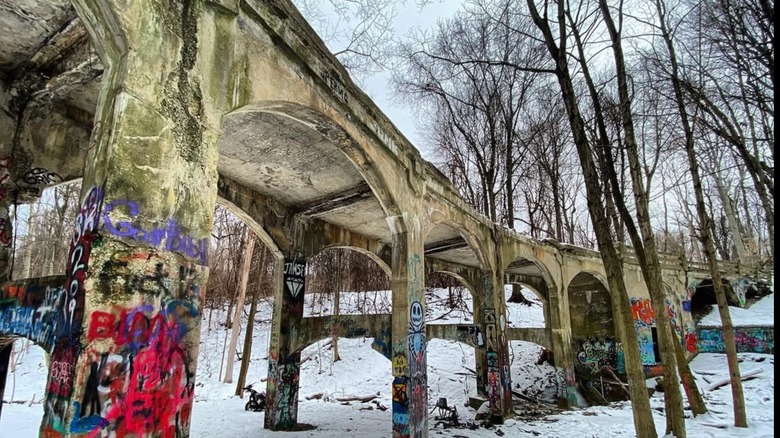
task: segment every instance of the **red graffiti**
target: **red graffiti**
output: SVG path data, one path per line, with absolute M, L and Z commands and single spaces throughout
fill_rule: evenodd
M 147 325 L 145 317 L 139 312 L 122 319 L 124 324 L 128 324 L 126 329 L 119 329 L 124 337 L 116 340 L 120 342 L 139 342 L 143 340 L 149 340 L 148 348 L 142 349 L 134 359 L 126 393 L 118 396 L 115 402 L 111 404 L 106 415 L 107 420 L 116 424 L 116 436 L 125 436 L 133 434 L 140 436 L 152 432 L 161 432 L 160 436 L 164 438 L 173 438 L 179 435 L 184 426 L 189 424 L 194 392 L 187 370 L 185 353 L 180 346 L 177 324 L 157 314 Z
M 639 321 L 647 325 L 651 325 L 655 322 L 655 318 L 654 311 L 651 304 L 649 299 L 642 300 L 637 298 L 631 298 L 632 315 L 635 321 Z
M 74 348 L 64 347 L 55 349 L 52 359 L 51 368 L 47 389 L 47 394 L 59 397 L 67 397 L 70 395 L 75 363 L 75 353 Z
M 685 346 L 687 351 L 690 352 L 696 352 L 697 350 L 697 341 L 696 334 L 692 332 L 690 332 L 685 334 Z
M 112 338 L 115 330 L 115 315 L 110 313 L 96 311 L 92 313 L 88 334 L 88 340 L 94 340 L 99 339 Z

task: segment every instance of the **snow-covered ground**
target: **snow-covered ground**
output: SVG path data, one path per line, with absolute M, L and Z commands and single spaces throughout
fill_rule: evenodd
M 263 413 L 248 412 L 243 409 L 245 400 L 233 395 L 236 385 L 220 383 L 220 376 L 224 374 L 223 347 L 227 338 L 224 324 L 225 312 L 205 310 L 203 317 L 202 335 L 197 374 L 196 400 L 192 417 L 191 436 L 196 437 L 315 437 L 332 438 L 359 437 L 385 437 L 391 435 L 392 409 L 380 410 L 375 403 L 342 404 L 335 399 L 351 395 L 361 396 L 379 394 L 377 400 L 382 407 L 391 407 L 390 391 L 392 379 L 390 362 L 371 348 L 371 339 L 343 339 L 339 341 L 340 361 L 333 363 L 331 346 L 325 341 L 316 343 L 303 351 L 298 421 L 316 427 L 306 432 L 273 432 L 263 429 Z M 774 437 L 774 355 L 740 354 L 742 373 L 761 370 L 754 379 L 743 382 L 750 428 L 734 428 L 730 386 L 707 390 L 711 384 L 728 376 L 726 358 L 720 354 L 700 354 L 690 363 L 711 413 L 687 420 L 688 436 L 717 438 Z M 505 437 L 577 437 L 598 438 L 635 436 L 629 402 L 602 407 L 569 410 L 533 421 L 514 419 L 492 429 L 444 429 L 430 421 L 431 436 L 484 438 L 497 436 L 499 428 Z M 41 402 L 46 378 L 43 350 L 24 341 L 16 341 L 15 370 L 8 375 L 4 404 L 0 421 L 0 438 L 36 437 L 43 410 Z M 475 394 L 475 380 L 469 371 L 474 369 L 474 350 L 458 342 L 431 340 L 428 344 L 428 373 L 430 410 L 439 397 L 446 397 L 449 404 L 457 406 L 462 421 L 473 419 L 475 412 L 464 406 L 467 395 Z M 514 389 L 537 395 L 551 379 L 554 369 L 548 365 L 535 365 L 541 347 L 525 342 L 512 342 L 512 378 Z M 261 303 L 253 336 L 252 362 L 247 381 L 263 389 L 262 378 L 266 375 L 271 303 Z M 525 306 L 509 305 L 509 319 L 514 326 L 537 327 L 544 325 L 542 308 L 538 305 Z M 432 304 L 428 316 L 435 323 L 469 322 L 468 313 L 446 311 Z M 773 320 L 774 302 L 771 294 L 771 305 L 754 305 L 749 309 L 739 309 L 741 325 L 755 324 L 750 317 L 755 313 L 763 321 L 769 311 Z M 657 430 L 664 434 L 663 395 L 657 393 L 651 399 Z M 332 303 L 324 303 L 321 309 L 309 302 L 307 314 L 328 314 Z M 368 301 L 379 314 L 387 310 L 381 306 L 384 296 Z M 341 298 L 343 310 L 358 302 L 356 295 Z M 445 291 L 438 291 L 428 302 L 444 301 Z M 322 399 L 305 399 L 317 393 L 323 393 Z M 471 300 L 464 295 L 465 306 L 470 309 Z M 235 363 L 234 376 L 238 375 L 239 363 Z

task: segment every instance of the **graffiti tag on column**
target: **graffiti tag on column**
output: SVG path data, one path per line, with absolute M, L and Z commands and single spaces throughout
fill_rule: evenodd
M 150 230 L 146 230 L 139 226 L 127 221 L 120 221 L 115 224 L 110 217 L 110 213 L 120 207 L 126 207 L 130 218 L 136 218 L 140 212 L 137 202 L 123 200 L 117 200 L 106 204 L 102 213 L 102 217 L 107 231 L 116 236 L 145 242 L 155 247 L 159 246 L 164 240 L 164 248 L 168 251 L 181 253 L 198 260 L 203 265 L 207 265 L 209 238 L 198 239 L 184 234 L 180 226 L 172 219 L 168 219 L 165 226 L 154 228 Z
M 304 289 L 306 266 L 305 262 L 302 260 L 286 260 L 284 266 L 284 278 L 285 290 L 294 298 L 298 298 L 300 294 Z
M 630 299 L 631 303 L 632 315 L 635 321 L 635 322 L 647 325 L 652 325 L 655 321 L 655 317 L 653 308 L 649 299 L 641 299 L 633 297 Z
M 32 186 L 52 184 L 57 183 L 62 181 L 62 177 L 58 174 L 54 172 L 51 172 L 44 168 L 33 168 L 24 173 L 22 180 L 24 183 Z

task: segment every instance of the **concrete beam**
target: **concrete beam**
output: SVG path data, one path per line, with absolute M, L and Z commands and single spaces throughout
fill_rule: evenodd
M 312 217 L 321 215 L 344 208 L 355 203 L 371 197 L 373 193 L 366 181 L 350 189 L 337 193 L 331 195 L 303 205 L 292 208 L 300 215 L 305 216 Z

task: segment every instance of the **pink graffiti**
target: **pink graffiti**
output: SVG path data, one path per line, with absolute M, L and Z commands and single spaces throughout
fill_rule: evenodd
M 178 324 L 158 314 L 149 322 L 149 329 L 142 336 L 151 334 L 148 347 L 141 350 L 134 359 L 126 393 L 117 397 L 115 403 L 111 403 L 105 418 L 116 425 L 116 436 L 126 436 L 132 434 L 139 436 L 152 432 L 161 432 L 160 436 L 164 438 L 173 438 L 179 435 L 184 426 L 189 424 L 195 386 L 190 381 L 186 364 L 186 354 L 180 345 Z M 93 430 L 89 437 L 97 436 L 100 430 Z

